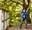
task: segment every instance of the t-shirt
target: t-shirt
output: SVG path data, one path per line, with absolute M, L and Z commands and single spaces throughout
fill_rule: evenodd
M 26 10 L 22 10 L 22 18 L 25 18 L 26 19 L 28 14 Z

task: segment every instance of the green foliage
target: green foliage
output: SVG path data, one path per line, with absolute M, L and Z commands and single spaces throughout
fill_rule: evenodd
M 29 4 L 30 12 L 32 12 L 32 3 Z
M 21 11 L 23 7 L 22 8 L 23 2 L 23 0 L 0 0 L 0 8 L 5 9 L 5 11 L 8 11 L 10 20 L 9 19 L 9 24 L 12 25 L 17 25 L 19 23 L 20 19 L 20 11 Z M 30 8 L 31 4 L 29 7 L 31 11 L 32 10 L 31 6 Z

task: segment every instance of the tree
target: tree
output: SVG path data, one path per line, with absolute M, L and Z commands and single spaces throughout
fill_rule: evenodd
M 10 26 L 12 23 L 16 25 L 19 22 L 19 19 L 20 17 L 19 18 L 18 17 L 16 18 L 16 16 L 18 16 L 20 14 L 18 13 L 21 10 L 22 7 L 21 7 L 23 3 L 21 2 L 21 0 L 19 1 L 19 0 L 15 1 L 15 0 L 4 0 L 2 1 L 2 0 L 0 1 L 1 3 L 0 3 L 0 8 L 9 13 L 9 18 L 10 20 L 9 20 Z M 22 4 L 21 3 L 22 3 Z M 17 18 L 18 18 L 18 19 Z M 16 23 L 15 23 L 16 22 Z
M 18 23 L 20 19 L 20 12 L 23 8 L 23 5 L 24 1 L 22 0 L 0 0 L 0 9 L 4 9 L 5 11 L 9 13 L 9 18 L 11 23 L 10 23 L 11 25 L 13 21 L 13 24 L 17 24 Z M 29 8 L 31 6 L 30 4 Z M 15 23 L 16 21 L 17 23 Z

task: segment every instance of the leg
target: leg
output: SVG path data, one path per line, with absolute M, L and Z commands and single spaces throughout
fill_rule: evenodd
M 27 30 L 27 18 L 25 21 L 26 28 Z
M 20 30 L 22 27 L 22 25 L 25 20 L 26 19 L 23 19 L 20 25 Z
M 20 30 L 22 27 L 23 21 L 20 25 Z

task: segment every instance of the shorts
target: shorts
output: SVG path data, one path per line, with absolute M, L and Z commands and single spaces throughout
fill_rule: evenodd
M 28 20 L 25 18 L 23 18 L 23 21 Z

